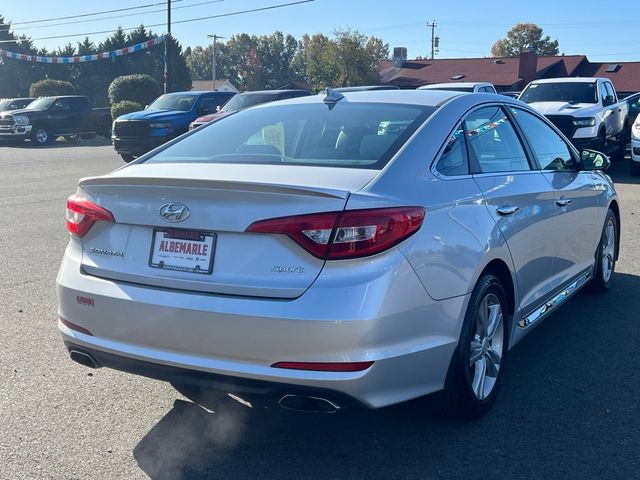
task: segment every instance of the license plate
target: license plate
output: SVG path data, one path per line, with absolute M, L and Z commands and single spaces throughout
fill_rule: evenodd
M 210 274 L 212 270 L 216 238 L 216 233 L 191 230 L 183 230 L 168 228 L 156 228 L 153 232 L 149 266 L 153 268 L 203 274 Z

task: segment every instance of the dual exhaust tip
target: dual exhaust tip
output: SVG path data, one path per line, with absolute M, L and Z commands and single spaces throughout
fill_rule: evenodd
M 327 399 L 318 397 L 292 394 L 287 394 L 280 399 L 278 403 L 281 408 L 294 411 L 316 413 L 335 413 L 340 410 L 340 406 L 333 402 Z
M 324 398 L 312 396 L 293 394 L 286 394 L 279 399 L 278 403 L 281 408 L 288 410 L 311 413 L 335 413 L 340 410 L 340 406 L 330 400 Z M 88 353 L 77 350 L 69 350 L 70 358 L 77 363 L 90 368 L 96 369 L 101 367 L 100 363 L 92 356 Z

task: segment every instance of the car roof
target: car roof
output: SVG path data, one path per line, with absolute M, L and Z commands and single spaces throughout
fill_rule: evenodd
M 262 90 L 246 91 L 240 94 L 269 94 L 292 93 L 312 93 L 308 90 L 304 89 L 273 89 L 269 90 Z
M 401 90 L 374 90 L 350 92 L 345 92 L 341 94 L 347 102 L 358 103 L 381 103 L 413 105 L 437 107 L 455 97 L 462 95 L 472 95 L 471 93 L 451 91 L 431 90 Z M 322 92 L 317 95 L 307 96 L 279 101 L 276 105 L 280 105 L 296 103 L 322 103 L 327 92 Z M 266 103 L 251 108 L 262 108 L 275 104 L 271 103 Z M 496 95 L 496 98 L 508 98 Z M 485 96 L 491 94 L 484 93 L 480 94 Z
M 344 93 L 345 92 L 365 91 L 376 90 L 397 90 L 400 88 L 395 85 L 368 85 L 364 86 L 360 86 L 338 87 L 333 90 Z
M 454 87 L 465 87 L 469 88 L 481 85 L 484 86 L 492 86 L 491 82 L 443 82 L 445 83 L 428 84 L 417 88 L 420 89 L 440 88 L 449 86 Z
M 562 77 L 564 78 L 559 78 L 541 79 L 532 81 L 531 83 L 539 84 L 548 83 L 590 83 L 595 82 L 598 80 L 609 80 L 604 78 L 598 77 Z

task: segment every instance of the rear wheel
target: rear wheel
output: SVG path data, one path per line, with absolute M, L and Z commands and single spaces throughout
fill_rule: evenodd
M 499 279 L 492 275 L 485 275 L 480 279 L 473 292 L 466 314 L 458 346 L 453 357 L 444 390 L 434 397 L 435 404 L 439 412 L 447 416 L 469 420 L 477 418 L 487 413 L 496 399 L 501 381 L 507 347 L 507 303 L 504 289 Z
M 615 267 L 618 246 L 617 237 L 618 233 L 616 216 L 611 209 L 609 209 L 602 232 L 600 242 L 596 254 L 596 263 L 594 271 L 594 277 L 589 286 L 589 290 L 595 293 L 604 293 L 608 291 L 610 287 Z

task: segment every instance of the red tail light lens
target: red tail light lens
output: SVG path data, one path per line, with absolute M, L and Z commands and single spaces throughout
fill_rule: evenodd
M 79 237 L 83 237 L 89 231 L 96 221 L 116 222 L 113 216 L 109 211 L 98 205 L 78 195 L 72 195 L 67 199 L 66 220 L 67 230 L 73 235 Z
M 422 207 L 393 207 L 395 208 L 372 209 L 322 213 L 279 218 L 260 221 L 251 224 L 246 231 L 257 233 L 285 234 L 314 256 L 324 259 L 344 259 L 368 256 L 384 251 L 406 239 L 419 229 L 424 219 L 425 211 Z
M 273 368 L 279 368 L 299 370 L 335 372 L 356 372 L 365 370 L 371 367 L 374 363 L 372 360 L 367 362 L 348 362 L 342 363 L 320 362 L 278 362 L 272 365 Z

